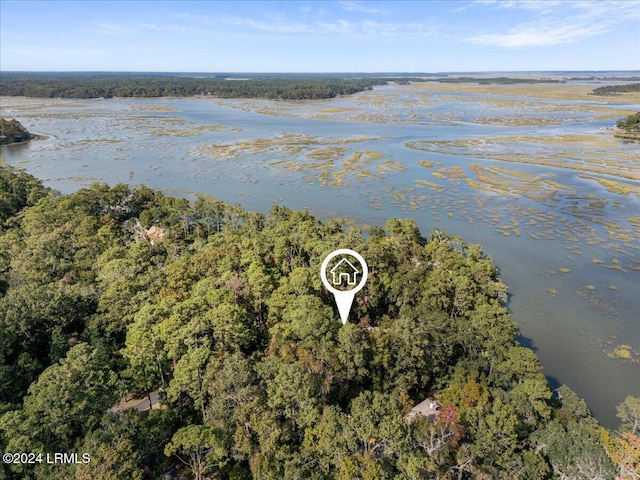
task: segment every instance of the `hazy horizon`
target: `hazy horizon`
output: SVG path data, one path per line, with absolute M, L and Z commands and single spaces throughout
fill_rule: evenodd
M 421 71 L 406 72 L 398 71 L 320 71 L 316 72 L 304 71 L 180 71 L 168 70 L 164 71 L 152 70 L 33 70 L 4 70 L 0 73 L 18 73 L 85 74 L 128 74 L 187 75 L 248 75 L 271 76 L 285 75 L 290 76 L 297 75 L 308 76 L 341 75 L 392 76 L 431 76 L 435 77 L 449 75 L 478 75 L 501 74 L 521 75 L 544 74 L 554 75 L 567 74 L 640 74 L 640 70 L 485 70 L 463 71 L 435 71 L 431 72 Z

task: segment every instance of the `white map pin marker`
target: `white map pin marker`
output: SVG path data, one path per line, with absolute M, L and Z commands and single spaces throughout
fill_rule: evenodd
M 321 268 L 321 279 L 324 285 L 329 291 L 333 293 L 343 325 L 346 324 L 355 294 L 363 288 L 368 277 L 368 267 L 363 257 L 358 253 L 349 249 L 338 249 L 327 255 L 323 261 Z M 331 282 L 327 277 L 327 268 L 331 260 L 339 256 L 343 257 L 331 270 Z M 340 290 L 334 287 L 341 285 L 345 280 L 348 285 L 355 285 L 355 287 L 348 290 Z M 347 256 L 353 257 L 358 261 L 360 268 L 350 262 Z

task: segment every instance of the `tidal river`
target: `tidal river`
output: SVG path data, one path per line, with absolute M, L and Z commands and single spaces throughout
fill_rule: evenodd
M 425 236 L 435 227 L 483 246 L 500 268 L 503 281 L 509 286 L 511 314 L 520 327 L 523 343 L 535 349 L 552 384 L 566 383 L 585 399 L 595 416 L 607 426 L 616 428 L 615 406 L 628 395 L 640 396 L 640 145 L 615 138 L 609 130 L 616 119 L 640 109 L 639 101 L 614 106 L 585 94 L 593 87 L 558 85 L 508 86 L 455 86 L 428 84 L 382 87 L 345 98 L 310 102 L 287 102 L 201 98 L 76 100 L 1 98 L 1 116 L 18 119 L 28 130 L 48 138 L 25 144 L 0 148 L 2 162 L 20 166 L 61 192 L 71 192 L 95 182 L 144 184 L 183 197 L 202 193 L 264 213 L 275 203 L 309 210 L 320 218 L 341 217 L 381 226 L 390 216 L 415 218 Z

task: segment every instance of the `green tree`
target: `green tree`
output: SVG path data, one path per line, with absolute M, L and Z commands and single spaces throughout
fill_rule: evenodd
M 392 395 L 368 391 L 360 395 L 351 402 L 350 414 L 347 418 L 347 430 L 345 434 L 352 452 L 359 452 L 376 459 L 387 468 L 392 465 L 402 449 L 407 427 L 401 407 Z
M 316 423 L 305 430 L 304 439 L 302 443 L 302 454 L 304 461 L 310 465 L 310 469 L 320 472 L 330 478 L 340 467 L 351 451 L 346 434 L 348 430 L 347 417 L 338 407 L 330 405 L 324 407 Z
M 66 449 L 71 450 L 83 436 L 97 426 L 103 414 L 116 400 L 118 383 L 115 373 L 109 369 L 108 363 L 102 354 L 84 342 L 70 349 L 65 358 L 45 370 L 31 387 L 25 399 L 23 409 L 5 414 L 0 421 L 0 428 L 8 440 L 8 448 L 17 451 L 21 448 L 25 451 L 58 451 Z
M 615 478 L 615 470 L 599 438 L 599 431 L 592 422 L 578 422 L 571 420 L 564 426 L 554 421 L 546 425 L 535 437 L 542 451 L 549 459 L 554 473 L 562 478 L 583 478 L 606 479 Z
M 617 467 L 619 480 L 637 480 L 640 476 L 640 399 L 629 395 L 617 408 L 617 415 L 623 421 L 617 433 L 612 433 L 604 429 L 601 430 L 600 438 L 606 449 L 613 464 Z
M 301 434 L 304 428 L 312 424 L 319 414 L 316 402 L 318 387 L 314 384 L 312 375 L 298 363 L 290 363 L 278 358 L 271 358 L 257 366 L 260 375 L 266 383 L 267 404 L 270 409 L 283 419 L 289 421 L 292 430 L 296 435 Z
M 500 386 L 509 392 L 507 397 L 514 407 L 525 424 L 533 428 L 542 419 L 550 419 L 551 411 L 549 404 L 551 397 L 551 391 L 542 373 L 542 368 L 538 359 L 534 352 L 527 348 L 519 346 L 513 346 L 507 352 L 506 356 L 502 361 L 496 362 L 493 372 L 492 383 Z
M 177 363 L 174 370 L 173 377 L 167 389 L 168 400 L 177 401 L 183 392 L 189 396 L 200 413 L 204 418 L 207 398 L 205 379 L 205 375 L 211 355 L 211 349 L 205 346 L 195 346 L 187 351 L 180 359 Z
M 601 440 L 601 429 L 597 422 L 591 415 L 584 401 L 577 396 L 571 389 L 563 385 L 557 391 L 562 407 L 555 412 L 555 417 L 531 436 L 538 447 L 548 458 L 555 474 L 562 477 L 575 478 L 614 478 L 615 471 Z
M 176 432 L 171 440 L 165 447 L 165 455 L 169 456 L 174 455 L 183 463 L 189 467 L 197 480 L 203 480 L 207 472 L 214 468 L 223 466 L 225 457 L 226 450 L 221 443 L 218 433 L 214 429 L 200 425 L 191 425 L 181 428 Z
M 132 387 L 144 389 L 147 393 L 157 386 L 164 385 L 164 374 L 167 362 L 160 339 L 156 331 L 155 326 L 163 316 L 168 316 L 167 305 L 162 303 L 158 305 L 149 305 L 142 308 L 136 315 L 135 320 L 127 330 L 126 346 L 122 352 L 129 365 L 127 375 L 131 381 Z
M 621 419 L 622 423 L 621 427 L 622 431 L 628 431 L 634 435 L 640 435 L 640 398 L 631 396 L 627 396 L 621 404 L 617 406 L 617 416 Z
M 259 383 L 251 361 L 238 352 L 226 356 L 214 358 L 205 372 L 204 384 L 207 389 L 207 396 L 205 417 L 205 424 L 210 425 L 224 433 L 231 448 L 233 458 L 239 461 L 247 461 L 250 457 L 254 447 L 253 443 L 254 429 L 252 425 L 256 417 L 265 409 L 264 398 L 264 392 Z
M 138 453 L 135 445 L 131 439 L 126 437 L 121 437 L 114 439 L 109 443 L 97 441 L 89 435 L 83 445 L 83 451 L 90 452 L 90 462 L 78 464 L 75 469 L 75 480 L 92 480 L 98 478 L 102 480 L 142 480 L 144 477 L 144 472 L 137 464 Z
M 51 191 L 47 188 L 45 188 L 39 180 L 24 171 L 5 164 L 0 164 L 0 233 L 4 230 L 3 225 L 5 221 L 19 212 L 26 207 L 35 205 L 37 201 L 47 195 Z
M 97 314 L 92 320 L 89 326 L 94 336 L 111 339 L 116 343 L 120 343 L 126 334 L 126 327 L 133 322 L 135 315 L 143 306 L 151 303 L 160 292 L 165 281 L 164 269 L 168 253 L 162 246 L 153 246 L 144 240 L 123 246 L 118 244 L 113 245 L 100 256 L 96 262 L 97 272 L 96 277 L 100 295 L 97 307 Z
M 617 121 L 615 126 L 628 132 L 640 133 L 640 112 L 637 112 Z
M 474 463 L 478 472 L 486 471 L 494 473 L 506 468 L 518 447 L 518 430 L 520 425 L 514 408 L 497 397 L 488 410 L 479 415 L 476 424 L 472 426 L 469 433 L 473 440 Z
M 445 372 L 454 360 L 456 353 L 456 327 L 448 316 L 432 309 L 422 303 L 414 307 L 405 307 L 401 310 L 399 318 L 393 321 L 389 329 L 389 339 L 387 364 L 384 369 L 388 385 L 392 388 L 399 388 L 419 397 L 424 395 L 432 384 L 435 377 Z

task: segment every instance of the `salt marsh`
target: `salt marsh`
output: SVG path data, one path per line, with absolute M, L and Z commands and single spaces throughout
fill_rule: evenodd
M 524 342 L 537 350 L 548 376 L 575 389 L 605 424 L 616 426 L 615 406 L 628 395 L 640 396 L 640 145 L 617 138 L 608 130 L 616 119 L 640 109 L 639 96 L 605 98 L 588 95 L 593 87 L 562 84 L 492 86 L 488 85 L 446 85 L 427 82 L 414 85 L 381 87 L 351 96 L 324 101 L 299 102 L 189 98 L 76 100 L 1 98 L 1 116 L 18 119 L 27 129 L 47 139 L 0 149 L 3 161 L 20 166 L 62 192 L 70 192 L 96 181 L 142 183 L 181 196 L 200 192 L 265 213 L 275 203 L 308 210 L 322 218 L 338 216 L 380 226 L 390 216 L 415 218 L 425 235 L 435 227 L 480 244 L 494 257 L 510 290 L 510 308 L 521 329 Z

